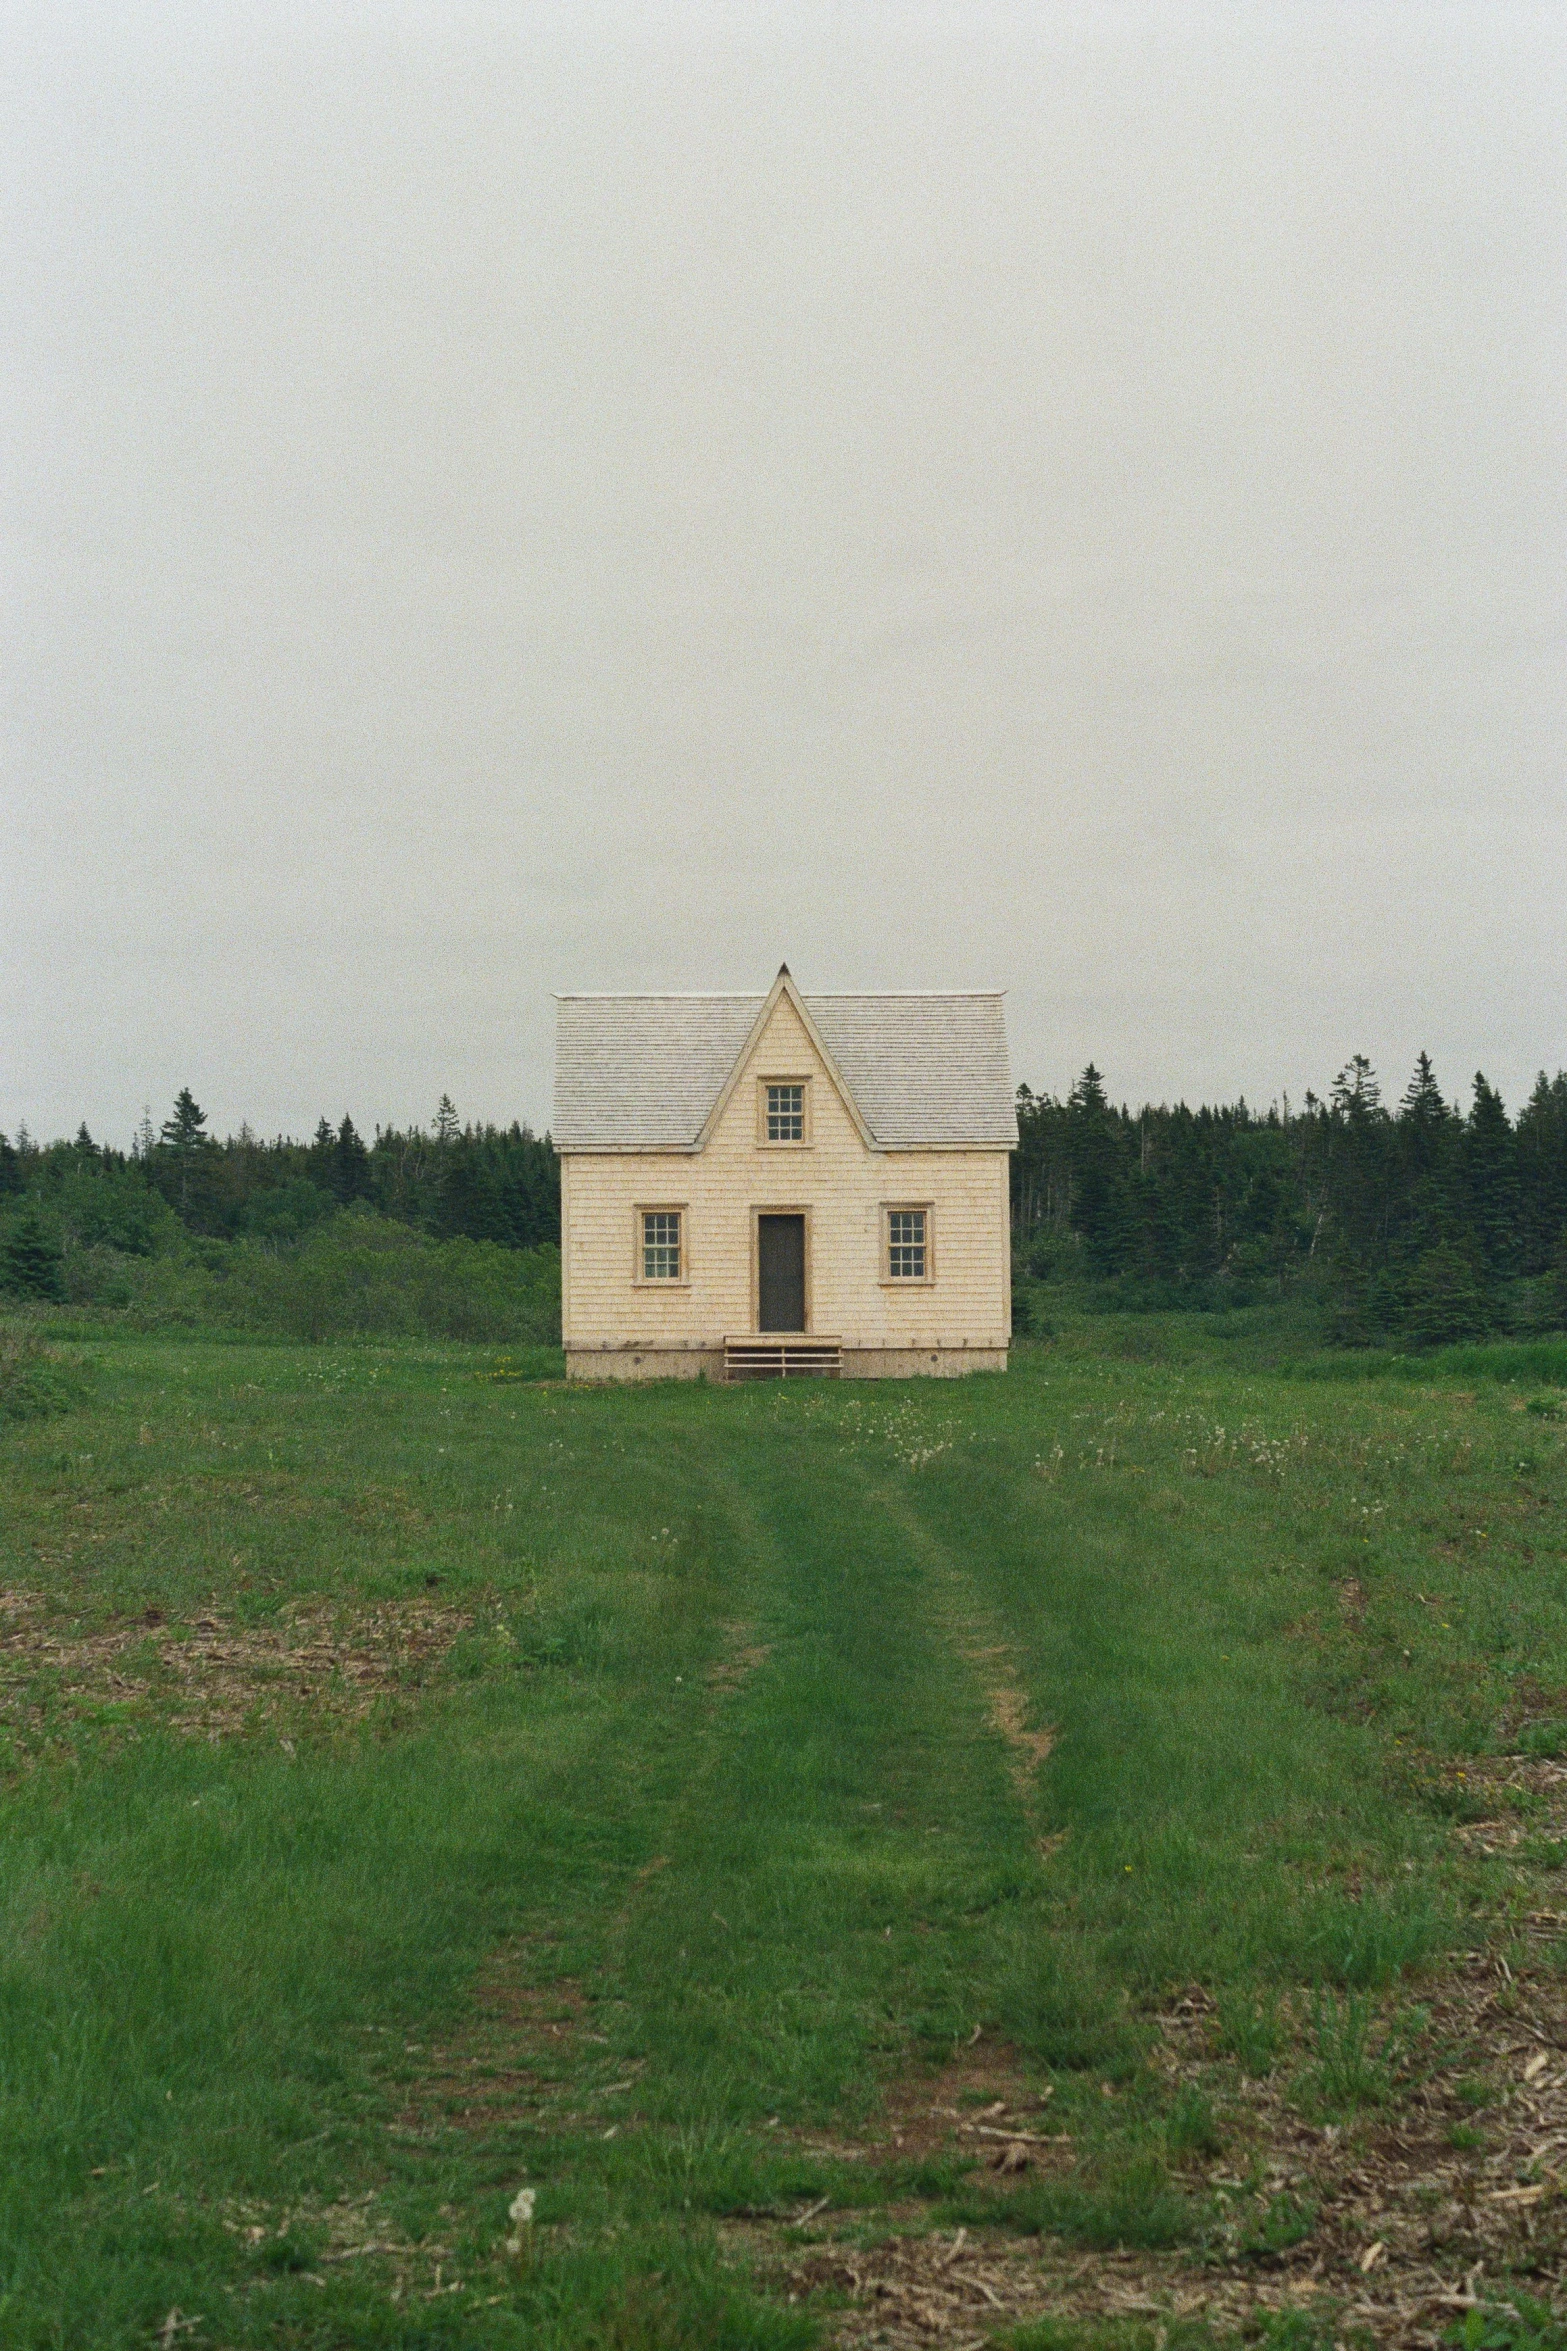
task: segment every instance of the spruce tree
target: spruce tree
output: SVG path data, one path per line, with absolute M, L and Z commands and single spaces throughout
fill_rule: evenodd
M 1559 1237 L 1567 1227 L 1567 1072 L 1550 1079 L 1541 1071 L 1526 1106 L 1521 1110 L 1515 1130 L 1520 1200 L 1520 1233 L 1524 1272 L 1537 1274 L 1549 1267 Z
M 202 1188 L 200 1178 L 205 1160 L 215 1147 L 205 1131 L 207 1115 L 200 1109 L 188 1087 L 180 1089 L 171 1118 L 163 1123 L 158 1141 L 173 1170 L 174 1205 L 183 1220 L 187 1220 L 197 1206 Z
M 1567 1227 L 1564 1228 L 1552 1260 L 1546 1287 L 1546 1306 L 1554 1322 L 1567 1331 Z
M 1398 1181 L 1391 1122 L 1381 1102 L 1380 1087 L 1368 1058 L 1357 1054 L 1335 1077 L 1323 1123 L 1327 1148 L 1323 1216 L 1334 1308 L 1330 1329 L 1342 1343 L 1363 1343 L 1379 1330 L 1387 1303 L 1376 1284 L 1385 1266 Z
M 334 1197 L 342 1204 L 369 1197 L 372 1189 L 369 1152 L 354 1127 L 350 1116 L 346 1112 L 331 1151 L 330 1174 Z
M 1491 1320 L 1484 1285 L 1471 1252 L 1451 1243 L 1442 1243 L 1423 1254 L 1414 1267 L 1406 1288 L 1403 1327 L 1407 1340 L 1420 1347 L 1450 1344 L 1484 1334 Z
M 172 1116 L 163 1125 L 160 1132 L 160 1141 L 171 1150 L 188 1152 L 198 1148 L 208 1140 L 205 1133 L 206 1117 L 188 1088 L 182 1088 L 176 1098 Z
M 433 1132 L 436 1143 L 444 1148 L 454 1144 L 461 1132 L 461 1122 L 449 1095 L 442 1093 L 433 1125 Z
M 1445 1240 L 1457 1239 L 1463 1228 L 1458 1162 L 1463 1124 L 1456 1109 L 1445 1102 L 1428 1055 L 1422 1051 L 1399 1107 L 1396 1124 L 1403 1196 L 1395 1207 L 1396 1251 L 1407 1260 Z
M 59 1301 L 64 1295 L 62 1253 L 42 1224 L 35 1209 L 25 1210 L 0 1249 L 0 1276 L 6 1289 L 16 1296 Z
M 1331 1105 L 1351 1123 L 1370 1118 L 1381 1109 L 1380 1085 L 1369 1059 L 1364 1054 L 1355 1054 L 1335 1078 L 1330 1094 Z
M 1398 1119 L 1406 1137 L 1406 1157 L 1418 1165 L 1430 1164 L 1436 1155 L 1448 1126 L 1450 1113 L 1437 1081 L 1429 1055 L 1423 1051 L 1418 1056 L 1414 1071 L 1399 1106 Z
M 305 1168 L 309 1180 L 325 1194 L 334 1197 L 336 1138 L 330 1123 L 322 1116 L 307 1149 Z
M 1463 1136 L 1463 1168 L 1469 1220 L 1488 1271 L 1502 1275 L 1516 1269 L 1518 1254 L 1518 1178 L 1516 1140 L 1501 1097 L 1477 1071 L 1474 1083 L 1474 1099 Z
M 1072 1221 L 1085 1240 L 1092 1270 L 1103 1277 L 1117 1272 L 1123 1259 L 1125 1234 L 1125 1202 L 1118 1163 L 1119 1156 L 1101 1073 L 1090 1061 L 1074 1087 L 1068 1101 L 1072 1186 Z

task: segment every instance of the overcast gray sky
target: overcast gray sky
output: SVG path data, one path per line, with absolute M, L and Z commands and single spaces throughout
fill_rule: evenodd
M 1538 1066 L 1567 1063 L 1567 665 L 1562 654 L 1567 467 L 1567 10 L 1512 0 L 1348 7 L 791 5 L 502 7 L 13 2 L 4 15 L 4 640 L 0 1127 L 128 1133 L 188 1082 L 219 1128 L 428 1118 L 443 1088 L 467 1116 L 548 1117 L 552 989 L 765 988 L 783 957 L 806 988 L 1004 985 L 1017 1076 L 1059 1090 L 1092 1054 L 1119 1098 L 1296 1095 L 1366 1049 L 1395 1093 L 1424 1045 L 1451 1093 L 1481 1065 L 1514 1102 Z

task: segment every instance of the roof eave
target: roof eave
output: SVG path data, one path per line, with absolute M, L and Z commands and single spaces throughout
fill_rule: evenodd
M 867 1141 L 867 1150 L 878 1156 L 949 1153 L 1008 1153 L 1017 1147 L 1016 1138 L 991 1137 L 956 1139 L 949 1138 L 898 1142 Z M 706 1142 L 675 1143 L 661 1142 L 601 1142 L 576 1144 L 551 1137 L 557 1156 L 587 1157 L 612 1156 L 701 1156 L 708 1146 Z

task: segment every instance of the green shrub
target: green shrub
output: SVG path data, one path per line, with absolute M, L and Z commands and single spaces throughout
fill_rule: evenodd
M 64 1298 L 62 1251 L 57 1241 L 46 1229 L 35 1208 L 28 1207 L 14 1223 L 0 1246 L 0 1288 L 20 1298 L 56 1301 Z
M 1447 1345 L 1482 1336 L 1490 1326 L 1492 1316 L 1476 1264 L 1470 1253 L 1443 1243 L 1425 1253 L 1415 1264 L 1407 1286 L 1402 1323 L 1404 1334 L 1412 1344 L 1422 1348 Z
M 337 1214 L 337 1202 L 317 1184 L 302 1176 L 260 1193 L 246 1204 L 237 1222 L 243 1236 L 286 1242 L 301 1240 Z
M 1239 2250 L 1244 2254 L 1256 2258 L 1273 2259 L 1309 2238 L 1316 2223 L 1318 2208 L 1315 2202 L 1298 2198 L 1286 2192 L 1273 2194 L 1263 2214 L 1248 2225 L 1241 2235 Z
M 219 1279 L 216 1313 L 227 1326 L 247 1332 L 316 1341 L 354 1335 L 427 1337 L 479 1342 L 559 1343 L 559 1252 L 550 1245 L 525 1252 L 463 1239 L 437 1241 L 357 1207 L 340 1213 L 292 1251 L 271 1251 L 252 1243 L 230 1244 L 208 1260 Z
M 77 1167 L 48 1168 L 35 1200 L 55 1231 L 68 1259 L 75 1250 L 105 1248 L 136 1257 L 149 1257 L 179 1246 L 184 1231 L 174 1211 L 134 1168 Z
M 101 1308 L 134 1330 L 273 1337 L 316 1342 L 350 1337 L 419 1338 L 554 1347 L 560 1345 L 560 1253 L 552 1244 L 525 1251 L 461 1239 L 439 1241 L 361 1207 L 334 1213 L 293 1246 L 249 1237 L 235 1242 L 184 1237 L 176 1250 L 139 1257 L 99 1245 L 67 1252 L 61 1295 L 72 1305 Z
M 80 1366 L 67 1363 L 53 1350 L 25 1335 L 0 1333 L 0 1423 L 44 1417 L 71 1409 L 82 1400 L 86 1385 Z

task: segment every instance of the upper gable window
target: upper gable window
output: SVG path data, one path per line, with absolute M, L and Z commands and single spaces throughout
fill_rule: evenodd
M 797 1079 L 762 1080 L 759 1089 L 759 1140 L 768 1144 L 804 1144 L 808 1142 L 808 1081 Z
M 804 1084 L 798 1082 L 768 1083 L 766 1114 L 768 1140 L 774 1142 L 804 1141 Z

